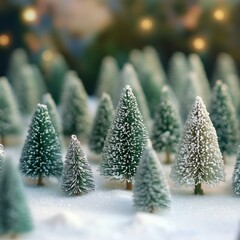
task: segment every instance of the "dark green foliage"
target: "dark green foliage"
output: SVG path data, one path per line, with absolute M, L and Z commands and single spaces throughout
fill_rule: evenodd
M 91 120 L 88 107 L 88 96 L 83 85 L 81 81 L 74 72 L 69 72 L 66 76 L 63 93 L 62 100 L 62 116 L 63 130 L 64 136 L 70 136 L 75 133 L 82 142 L 86 142 L 88 137 L 90 128 Z
M 201 184 L 204 183 L 211 185 L 214 185 L 225 179 L 223 159 L 219 147 L 217 139 L 217 135 L 205 106 L 201 98 L 197 97 L 191 109 L 185 124 L 184 130 L 177 154 L 177 157 L 173 164 L 171 174 L 172 179 L 178 184 L 184 184 L 190 186 L 195 186 L 195 194 L 202 194 Z
M 80 143 L 75 135 L 72 135 L 70 144 L 68 149 L 64 166 L 62 181 L 63 181 L 62 186 L 62 190 L 69 195 L 78 195 L 83 193 L 87 193 L 94 190 L 95 186 L 93 178 L 93 174 L 90 166 L 88 163 L 87 158 L 81 147 Z
M 223 155 L 231 155 L 236 154 L 239 141 L 238 122 L 237 123 L 236 111 L 232 102 L 231 96 L 230 96 L 226 85 L 225 85 L 220 80 L 216 82 L 216 85 L 213 91 L 213 95 L 210 108 L 210 116 L 217 133 L 219 145 L 221 151 Z
M 37 108 L 34 114 L 28 131 L 28 135 L 25 142 L 22 152 L 20 162 L 20 171 L 26 176 L 32 178 L 38 178 L 38 185 L 42 185 L 42 178 L 52 176 L 56 177 L 60 177 L 62 173 L 63 164 L 62 162 L 61 149 L 58 137 L 53 125 L 47 109 L 47 106 L 45 105 L 38 104 Z
M 235 194 L 240 195 L 240 150 L 239 148 L 237 155 L 236 161 L 233 174 L 232 179 L 232 187 Z
M 21 122 L 19 110 L 12 90 L 6 78 L 2 77 L 1 79 L 0 77 L 0 136 L 2 139 L 9 135 L 13 134 L 14 135 L 19 134 L 21 131 Z
M 168 208 L 170 205 L 170 195 L 169 190 L 165 176 L 160 162 L 156 154 L 152 148 L 150 142 L 144 151 L 138 167 L 135 179 L 134 190 L 134 204 L 138 210 L 142 210 L 150 212 L 154 212 L 164 208 Z
M 25 198 L 23 190 L 22 182 L 18 173 L 16 169 L 12 165 L 12 164 L 9 160 L 5 160 L 2 171 L 0 175 L 0 193 L 1 191 L 0 200 L 0 236 L 4 234 L 7 239 L 7 234 L 13 237 L 19 234 L 31 231 L 33 227 L 32 222 L 27 204 Z
M 109 95 L 107 94 L 103 94 L 103 95 L 98 106 L 98 107 L 93 123 L 93 125 L 89 140 L 89 147 L 93 152 L 98 154 L 102 153 L 103 148 L 105 140 L 107 136 L 108 130 L 110 126 L 111 122 L 113 118 L 114 111 L 111 99 Z
M 181 122 L 179 114 L 175 107 L 173 102 L 169 94 L 169 91 L 167 86 L 163 87 L 163 88 L 161 92 L 160 103 L 156 111 L 153 123 L 152 134 L 152 140 L 153 148 L 158 152 L 164 152 L 175 153 L 179 142 L 180 134 Z
M 132 91 L 130 86 L 126 86 L 124 89 L 120 99 L 119 104 L 116 110 L 116 113 L 109 130 L 108 133 L 103 150 L 101 161 L 100 171 L 102 175 L 115 179 L 122 180 L 126 180 L 127 184 L 132 182 L 137 170 L 138 163 L 141 157 L 146 143 L 147 137 L 147 133 L 146 128 L 144 125 L 142 117 L 137 105 L 136 99 Z M 128 184 L 127 186 L 129 189 L 130 187 Z

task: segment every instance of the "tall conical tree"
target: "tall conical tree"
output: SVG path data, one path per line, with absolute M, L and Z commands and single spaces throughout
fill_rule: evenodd
M 161 92 L 160 103 L 156 111 L 155 116 L 153 121 L 152 136 L 151 136 L 153 147 L 157 152 L 166 152 L 166 158 L 165 163 L 171 163 L 170 154 L 176 152 L 180 137 L 181 127 L 181 123 L 180 116 L 178 112 L 175 108 L 174 104 L 171 99 L 169 94 L 169 90 L 167 86 L 164 86 Z
M 4 146 L 5 145 L 5 141 L 7 136 L 12 135 L 18 135 L 21 131 L 21 123 L 20 114 L 17 103 L 12 90 L 8 81 L 5 77 L 1 77 L 0 80 L 0 132 L 1 142 Z
M 93 178 L 93 174 L 90 166 L 87 161 L 87 157 L 83 151 L 80 143 L 75 135 L 71 135 L 71 141 L 68 149 L 64 166 L 62 181 L 63 181 L 62 186 L 62 190 L 69 195 L 78 195 L 83 193 L 87 193 L 94 190 L 95 186 Z
M 0 175 L 0 193 L 1 191 L 0 200 L 0 236 L 4 236 L 4 239 L 8 239 L 8 236 L 14 238 L 19 234 L 25 233 L 31 231 L 33 227 L 32 221 L 26 201 L 23 190 L 22 182 L 18 173 L 16 169 L 15 170 L 10 160 L 4 161 L 4 162 L 2 171 Z
M 52 176 L 56 177 L 60 177 L 62 173 L 63 164 L 62 162 L 61 149 L 58 137 L 56 132 L 54 128 L 46 105 L 38 104 L 35 112 L 32 118 L 31 124 L 30 124 L 27 137 L 23 148 L 20 160 L 20 166 L 19 166 L 21 173 L 28 177 L 38 179 L 38 185 L 43 185 L 43 177 L 48 177 Z
M 128 84 L 123 90 L 116 113 L 109 130 L 108 133 L 103 150 L 100 169 L 101 174 L 105 176 L 113 179 L 122 180 L 122 181 L 126 180 L 127 185 L 127 189 L 132 189 L 132 185 L 133 179 L 136 173 L 137 167 L 146 143 L 147 137 L 147 131 L 145 126 L 134 95 L 130 86 Z
M 1 173 L 3 163 L 4 155 L 4 148 L 2 144 L 0 144 L 0 175 Z
M 217 133 L 219 145 L 221 151 L 224 157 L 227 155 L 232 155 L 236 153 L 239 140 L 239 135 L 238 124 L 237 120 L 236 111 L 233 104 L 226 85 L 219 80 L 218 80 L 213 91 L 213 95 L 210 107 L 210 116 Z
M 170 194 L 166 179 L 160 162 L 155 152 L 152 148 L 150 140 L 144 151 L 138 167 L 135 179 L 134 190 L 134 196 L 133 194 L 134 201 L 134 205 L 138 208 L 136 209 L 152 212 L 159 211 L 157 210 L 168 208 L 170 205 Z
M 201 185 L 203 183 L 213 185 L 225 180 L 224 167 L 221 151 L 220 151 L 217 139 L 217 135 L 205 106 L 201 98 L 197 97 L 191 109 L 185 124 L 184 130 L 178 151 L 176 160 L 173 164 L 171 172 L 171 176 L 174 181 L 178 184 L 183 184 L 195 187 L 194 192 L 196 194 L 204 194 Z
M 128 85 L 132 88 L 133 93 L 136 98 L 138 105 L 140 111 L 142 115 L 145 122 L 145 124 L 148 128 L 150 120 L 150 115 L 147 102 L 145 96 L 145 95 L 141 86 L 139 80 L 135 71 L 132 65 L 130 64 L 125 64 L 123 68 L 122 74 L 122 78 L 123 86 L 124 88 L 127 84 Z
M 43 95 L 42 99 L 42 103 L 47 106 L 48 110 L 48 112 L 52 121 L 52 123 L 58 136 L 60 142 L 62 146 L 64 145 L 63 140 L 62 131 L 62 127 L 59 115 L 57 109 L 56 105 L 50 93 L 47 93 Z
M 90 134 L 89 143 L 89 147 L 93 152 L 98 154 L 102 153 L 102 152 L 104 145 L 105 140 L 107 136 L 108 130 L 112 121 L 114 113 L 114 111 L 111 99 L 109 95 L 105 93 L 104 93 L 101 99 L 93 122 L 93 126 Z
M 117 62 L 114 57 L 108 56 L 103 59 L 102 64 L 100 69 L 99 78 L 96 87 L 96 94 L 99 98 L 101 97 L 103 93 L 105 93 L 109 94 L 113 102 L 114 106 L 118 106 L 117 105 L 119 98 L 120 92 L 119 94 L 120 82 L 120 73 Z
M 234 168 L 234 170 L 232 178 L 232 188 L 235 194 L 240 195 L 240 147 L 237 153 L 236 162 Z
M 66 76 L 65 81 L 61 103 L 62 105 L 62 115 L 63 131 L 64 135 L 69 137 L 75 133 L 82 142 L 87 142 L 91 123 L 90 119 L 90 115 L 88 107 L 88 97 L 84 87 L 81 81 L 74 72 L 70 71 Z

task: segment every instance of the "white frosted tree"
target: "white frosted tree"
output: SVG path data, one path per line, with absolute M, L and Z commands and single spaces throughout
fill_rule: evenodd
M 240 195 L 240 147 L 237 153 L 236 162 L 234 168 L 232 179 L 232 188 L 235 194 Z
M 116 110 L 115 116 L 111 124 L 104 146 L 102 154 L 100 167 L 100 171 L 102 175 L 117 180 L 126 181 L 127 189 L 132 189 L 132 184 L 134 177 L 136 173 L 137 167 L 146 143 L 147 139 L 147 131 L 145 125 L 144 125 L 142 116 L 138 108 L 137 102 L 135 97 L 130 86 L 128 84 L 123 90 L 118 106 Z
M 62 180 L 62 189 L 66 194 L 71 195 L 78 195 L 92 191 L 95 189 L 95 184 L 93 178 L 93 174 L 90 166 L 88 163 L 86 154 L 84 153 L 80 143 L 75 135 L 72 135 L 71 138 L 70 144 L 67 152 L 66 159 L 64 165 Z
M 114 111 L 110 95 L 106 93 L 104 93 L 99 103 L 96 114 L 94 119 L 92 128 L 89 139 L 89 147 L 93 152 L 97 154 L 101 154 L 103 149 L 105 140 L 107 136 L 108 130 L 110 127 L 113 118 L 114 112 Z
M 180 184 L 184 184 L 188 186 L 195 186 L 194 193 L 197 194 L 204 194 L 201 185 L 204 184 L 214 185 L 225 180 L 224 166 L 221 152 L 218 144 L 216 132 L 201 97 L 197 97 L 191 109 L 185 124 L 184 130 L 178 151 L 176 160 L 173 164 L 171 172 L 171 176 L 175 183 Z
M 171 200 L 170 195 L 169 188 L 167 184 L 167 181 L 160 162 L 155 152 L 152 148 L 150 141 L 149 141 L 144 151 L 138 167 L 137 172 L 135 177 L 135 181 L 133 194 L 134 204 L 138 210 L 141 210 L 151 212 L 155 212 L 162 209 L 169 208 Z

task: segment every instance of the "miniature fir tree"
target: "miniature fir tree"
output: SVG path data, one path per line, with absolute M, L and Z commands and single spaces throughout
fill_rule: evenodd
M 0 198 L 0 236 L 7 237 L 3 239 L 8 239 L 8 235 L 12 238 L 16 238 L 16 235 L 28 232 L 32 230 L 33 226 L 28 207 L 25 198 L 23 190 L 22 182 L 18 173 L 16 169 L 12 165 L 11 161 L 8 160 L 4 162 L 2 171 L 0 175 L 0 189 L 1 193 Z
M 217 133 L 219 146 L 222 153 L 225 159 L 225 155 L 232 155 L 236 153 L 239 139 L 238 126 L 237 118 L 235 109 L 228 91 L 227 86 L 218 80 L 213 91 L 213 95 L 210 108 L 210 116 Z
M 100 69 L 99 78 L 96 87 L 96 94 L 100 99 L 103 93 L 105 93 L 109 94 L 113 102 L 114 106 L 118 106 L 117 105 L 119 98 L 120 92 L 119 94 L 120 82 L 120 74 L 117 62 L 114 57 L 108 56 L 103 59 L 102 64 Z
M 100 171 L 103 176 L 109 177 L 113 179 L 122 180 L 122 181 L 126 180 L 127 185 L 127 189 L 132 189 L 132 182 L 137 170 L 138 163 L 141 157 L 146 143 L 147 135 L 146 127 L 144 125 L 142 117 L 137 105 L 136 99 L 131 88 L 128 84 L 124 89 L 120 99 L 119 104 L 116 110 L 116 113 L 109 130 L 108 133 L 103 150 L 101 161 Z
M 142 115 L 145 122 L 145 125 L 148 126 L 149 124 L 150 119 L 150 115 L 147 102 L 143 91 L 139 81 L 136 73 L 132 65 L 130 64 L 125 64 L 123 68 L 122 75 L 122 77 L 123 87 L 127 85 L 129 85 L 132 89 L 133 93 L 136 98 L 139 109 Z
M 38 186 L 43 185 L 43 177 L 49 177 L 51 176 L 56 177 L 60 177 L 62 173 L 63 164 L 61 154 L 61 149 L 58 137 L 56 132 L 54 128 L 46 105 L 38 104 L 36 110 L 34 114 L 28 131 L 28 135 L 25 142 L 22 152 L 20 160 L 20 170 L 25 176 L 38 179 Z
M 225 179 L 224 166 L 221 152 L 218 144 L 216 132 L 212 124 L 211 120 L 204 104 L 200 97 L 196 97 L 195 103 L 193 105 L 188 116 L 187 120 L 185 124 L 184 130 L 178 151 L 176 160 L 173 164 L 171 172 L 171 176 L 174 181 L 178 184 L 183 184 L 195 187 L 194 192 L 196 194 L 204 194 L 201 186 L 203 182 L 210 185 L 216 184 Z
M 88 96 L 83 85 L 81 81 L 74 72 L 70 71 L 66 76 L 65 82 L 62 99 L 62 115 L 63 131 L 64 135 L 69 137 L 73 134 L 76 134 L 81 141 L 86 142 L 89 134 L 90 126 L 90 116 L 88 108 Z
M 232 179 L 232 187 L 235 194 L 240 195 L 240 150 L 239 148 L 237 155 L 236 161 L 233 174 Z
M 180 136 L 181 122 L 179 114 L 174 105 L 171 98 L 170 99 L 169 91 L 167 86 L 164 86 L 161 92 L 160 103 L 156 111 L 155 116 L 153 122 L 152 135 L 151 139 L 152 139 L 153 148 L 158 152 L 166 152 L 166 158 L 165 162 L 168 164 L 171 163 L 170 154 L 176 152 L 179 141 Z
M 12 90 L 8 81 L 5 77 L 1 77 L 0 80 L 0 132 L 1 142 L 4 146 L 5 145 L 5 141 L 7 136 L 12 135 L 18 135 L 21 131 L 21 122 L 20 115 L 17 103 Z
M 50 93 L 47 93 L 43 95 L 42 99 L 42 103 L 47 106 L 48 110 L 48 112 L 50 116 L 53 126 L 54 127 L 60 141 L 61 145 L 63 145 L 62 128 L 62 127 L 59 115 L 57 109 L 56 105 Z
M 91 132 L 89 140 L 89 147 L 94 153 L 98 154 L 102 153 L 102 152 L 104 145 L 105 140 L 107 136 L 108 130 L 112 121 L 113 117 L 114 111 L 111 99 L 109 95 L 105 93 L 104 93 L 101 99 L 93 122 L 93 126 Z
M 75 135 L 71 135 L 71 141 L 68 149 L 64 166 L 62 181 L 62 190 L 69 195 L 78 195 L 83 193 L 87 193 L 94 190 L 95 186 L 93 178 L 93 174 L 90 166 L 88 163 L 87 158 L 81 147 L 80 143 Z
M 0 175 L 1 173 L 3 163 L 4 155 L 4 148 L 2 144 L 0 144 Z
M 134 201 L 134 205 L 140 210 L 151 212 L 155 212 L 161 209 L 169 208 L 170 204 L 170 195 L 169 190 L 165 176 L 160 162 L 155 152 L 152 148 L 150 143 L 146 147 L 144 151 L 138 167 L 135 179 L 134 190 L 133 194 Z

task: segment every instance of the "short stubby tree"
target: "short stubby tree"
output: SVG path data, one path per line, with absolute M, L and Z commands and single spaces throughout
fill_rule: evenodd
M 175 183 L 180 184 L 184 184 L 188 186 L 195 186 L 194 194 L 204 194 L 201 185 L 203 183 L 213 185 L 225 180 L 224 166 L 221 152 L 218 144 L 216 132 L 214 128 L 208 113 L 204 104 L 200 97 L 197 97 L 191 109 L 185 124 L 184 130 L 178 151 L 176 160 L 173 164 L 171 172 L 171 176 Z
M 70 144 L 68 149 L 64 166 L 62 181 L 62 189 L 66 194 L 71 195 L 78 195 L 92 191 L 95 189 L 95 184 L 93 178 L 93 174 L 90 165 L 88 164 L 87 157 L 83 151 L 83 150 L 80 143 L 75 135 L 72 135 L 71 138 Z
M 96 114 L 94 119 L 92 128 L 89 139 L 89 146 L 90 150 L 97 154 L 101 154 L 103 149 L 105 140 L 107 136 L 108 130 L 111 124 L 113 118 L 114 110 L 111 99 L 110 95 L 104 93 L 102 97 L 98 106 Z
M 62 160 L 60 143 L 56 132 L 54 128 L 46 105 L 38 104 L 36 110 L 34 114 L 28 131 L 28 135 L 25 142 L 21 155 L 19 168 L 21 173 L 28 177 L 38 179 L 38 185 L 43 185 L 43 177 L 51 177 L 49 176 L 57 177 L 61 177 L 63 165 Z
M 127 189 L 132 189 L 132 184 L 137 168 L 139 161 L 141 158 L 148 136 L 146 128 L 143 122 L 143 119 L 138 107 L 135 97 L 130 86 L 128 84 L 123 90 L 116 112 L 115 116 L 110 127 L 104 146 L 101 159 L 100 171 L 102 175 L 114 179 L 123 181 L 126 180 L 127 185 Z
M 144 151 L 138 167 L 135 179 L 134 189 L 133 194 L 134 192 L 134 204 L 138 210 L 141 210 L 151 212 L 155 212 L 159 210 L 169 208 L 170 206 L 170 194 L 165 175 L 162 168 L 161 164 L 156 154 L 151 145 L 151 142 L 149 141 Z
M 3 165 L 2 171 L 0 175 L 0 189 L 1 193 L 0 198 L 0 239 L 2 235 L 7 238 L 2 239 L 9 239 L 8 237 L 15 238 L 19 234 L 25 233 L 31 231 L 33 227 L 32 220 L 30 214 L 24 194 L 22 183 L 19 174 L 9 159 L 7 159 Z

